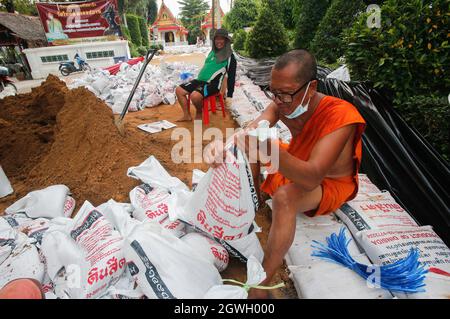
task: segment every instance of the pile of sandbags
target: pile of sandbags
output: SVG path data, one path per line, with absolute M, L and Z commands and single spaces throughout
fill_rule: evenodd
M 149 107 L 158 106 L 160 103 L 173 105 L 176 101 L 175 90 L 177 86 L 192 79 L 197 75 L 199 70 L 197 66 L 180 62 L 168 63 L 163 62 L 158 66 L 152 65 L 148 65 L 130 104 L 129 111 L 137 111 Z M 121 63 L 119 72 L 115 75 L 111 75 L 107 70 L 95 70 L 86 74 L 84 77 L 75 80 L 69 86 L 71 89 L 83 86 L 92 92 L 101 99 L 105 101 L 111 108 L 114 113 L 120 113 L 125 104 L 142 67 L 142 62 L 130 66 L 128 63 Z
M 166 46 L 164 47 L 164 51 L 165 53 L 174 54 L 187 54 L 198 53 L 202 53 L 206 55 L 211 51 L 211 47 L 209 46 L 186 45 L 170 46 Z
M 248 284 L 257 285 L 265 279 L 265 274 L 260 263 L 263 257 L 263 252 L 255 233 L 259 228 L 253 223 L 257 205 L 248 164 L 239 155 L 234 162 L 203 174 L 195 191 L 189 190 L 187 186 L 177 178 L 170 176 L 155 158 L 151 157 L 138 166 L 129 168 L 127 175 L 144 183 L 130 191 L 130 203 L 117 203 L 113 199 L 96 207 L 86 200 L 75 216 L 71 218 L 76 203 L 65 185 L 56 185 L 30 193 L 6 209 L 6 215 L 0 217 L 0 289 L 12 280 L 19 278 L 31 278 L 40 282 L 46 298 L 77 299 L 162 298 L 247 298 L 247 293 L 244 287 L 224 285 L 220 273 L 227 268 L 230 256 L 238 257 L 249 266 Z M 218 180 L 233 174 L 233 178 L 226 178 L 225 189 L 215 189 Z M 224 223 L 223 217 L 230 211 L 238 215 Z M 237 198 L 235 192 L 241 192 Z M 198 218 L 201 214 L 204 220 Z

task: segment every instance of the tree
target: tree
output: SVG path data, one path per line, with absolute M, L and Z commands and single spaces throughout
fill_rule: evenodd
M 295 46 L 299 48 L 309 49 L 311 40 L 313 39 L 318 26 L 326 12 L 332 0 L 303 0 L 299 9 L 297 22 L 296 27 L 297 32 L 295 42 Z
M 247 40 L 247 34 L 245 30 L 241 29 L 237 31 L 236 31 L 233 36 L 233 49 L 237 51 L 240 51 L 245 49 L 245 44 Z
M 234 4 L 232 9 L 225 15 L 224 22 L 225 27 L 227 28 L 229 32 L 233 33 L 237 31 L 246 27 L 252 26 L 256 21 L 257 15 L 257 0 L 236 0 Z
M 350 1 L 346 0 L 334 0 L 319 25 L 310 46 L 311 50 L 316 56 L 318 59 L 330 64 L 336 62 L 338 58 L 342 56 L 344 52 L 344 47 L 342 39 L 343 35 L 342 34 L 343 30 L 351 26 L 356 19 L 358 14 L 364 11 L 366 6 L 362 0 L 354 0 Z
M 285 52 L 288 46 L 288 42 L 285 29 L 279 18 L 275 14 L 271 8 L 267 5 L 263 5 L 257 19 L 256 23 L 250 32 L 246 44 L 246 51 L 254 58 L 275 57 Z
M 148 48 L 149 46 L 149 37 L 148 30 L 147 26 L 146 19 L 142 17 L 138 17 L 138 20 L 141 37 L 141 42 L 143 47 Z
M 197 36 L 201 36 L 201 23 L 204 18 L 209 10 L 209 6 L 205 0 L 183 0 L 178 2 L 180 6 L 180 15 L 182 24 L 188 29 L 189 32 L 188 39 L 189 44 L 196 43 Z
M 131 38 L 132 43 L 137 47 L 140 47 L 142 44 L 142 36 L 140 30 L 138 17 L 135 15 L 131 14 L 127 14 L 126 17 L 128 23 L 128 27 Z
M 150 0 L 148 1 L 147 12 L 147 23 L 150 25 L 152 25 L 155 21 L 157 17 L 158 12 L 158 8 L 156 0 Z

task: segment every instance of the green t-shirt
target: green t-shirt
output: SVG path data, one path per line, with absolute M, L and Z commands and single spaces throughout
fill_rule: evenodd
M 217 74 L 221 72 L 225 72 L 228 63 L 228 59 L 220 63 L 217 63 L 215 54 L 214 50 L 211 50 L 205 61 L 205 63 L 202 69 L 201 69 L 197 78 L 198 80 L 208 82 L 214 78 Z

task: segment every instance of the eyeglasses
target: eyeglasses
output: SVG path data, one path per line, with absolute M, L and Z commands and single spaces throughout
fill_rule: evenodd
M 312 81 L 308 81 L 304 84 L 292 94 L 288 93 L 274 93 L 271 91 L 269 86 L 268 86 L 263 90 L 266 96 L 270 99 L 274 101 L 277 99 L 284 103 L 292 103 L 294 99 L 294 96 L 302 90 L 307 84 L 311 82 Z

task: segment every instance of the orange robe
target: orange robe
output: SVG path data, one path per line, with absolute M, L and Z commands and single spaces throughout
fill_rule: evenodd
M 305 124 L 302 130 L 297 136 L 293 137 L 289 145 L 283 144 L 280 146 L 286 149 L 292 155 L 304 161 L 308 161 L 311 153 L 317 142 L 323 137 L 342 127 L 353 124 L 358 124 L 354 140 L 354 146 L 353 157 L 355 165 L 354 174 L 350 176 L 338 178 L 324 178 L 321 184 L 323 193 L 321 202 L 317 210 L 310 212 L 305 212 L 308 216 L 328 214 L 334 211 L 347 201 L 353 199 L 356 195 L 358 188 L 358 173 L 361 161 L 362 153 L 362 144 L 361 137 L 365 127 L 365 121 L 353 105 L 343 100 L 330 96 L 325 96 L 320 102 L 312 116 Z M 272 196 L 279 187 L 292 182 L 278 172 L 274 174 L 270 174 L 261 186 L 262 190 Z

